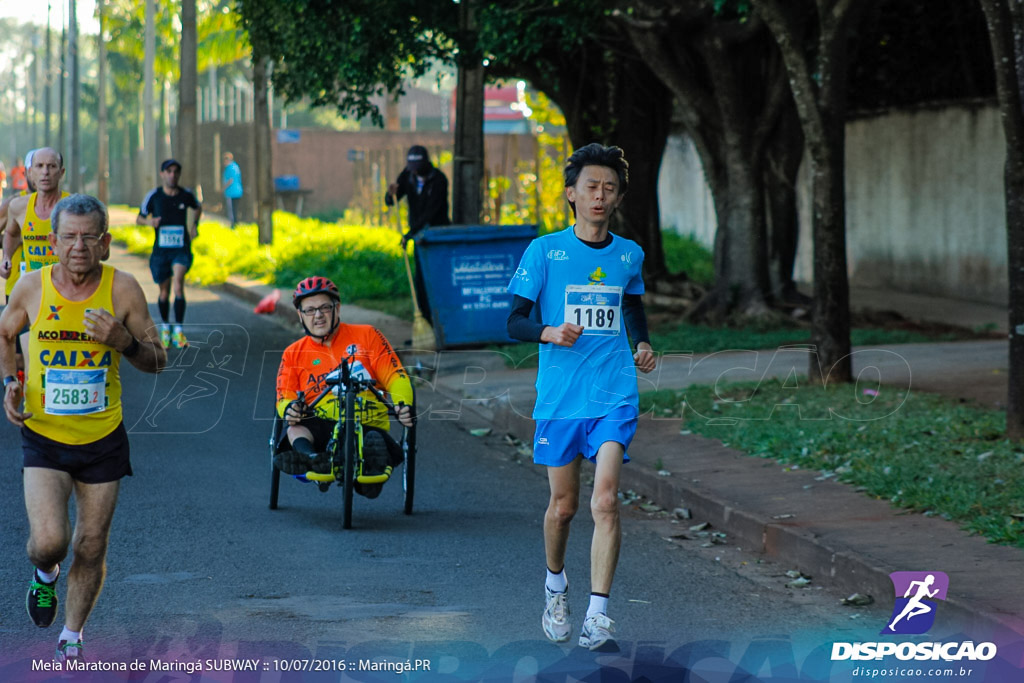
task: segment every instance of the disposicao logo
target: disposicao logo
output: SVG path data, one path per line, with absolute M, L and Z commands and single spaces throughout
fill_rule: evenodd
M 890 573 L 895 595 L 893 611 L 881 635 L 918 635 L 927 633 L 934 623 L 939 602 L 946 599 L 950 579 L 945 573 L 937 571 L 916 572 L 903 571 Z M 837 642 L 832 645 L 831 660 L 879 660 L 892 655 L 901 660 L 986 661 L 996 657 L 997 646 L 990 642 L 975 643 L 971 641 L 955 642 Z
M 945 573 L 936 571 L 922 572 L 902 571 L 890 573 L 895 592 L 895 604 L 888 624 L 881 634 L 924 634 L 934 625 L 938 601 L 945 601 L 949 583 L 948 577 Z

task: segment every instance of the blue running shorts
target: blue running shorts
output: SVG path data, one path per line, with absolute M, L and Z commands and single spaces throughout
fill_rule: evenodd
M 180 248 L 161 248 L 157 247 L 151 252 L 150 265 L 151 274 L 155 283 L 159 284 L 171 278 L 173 273 L 173 265 L 177 263 L 185 266 L 186 272 L 191 268 L 193 257 L 190 247 Z
M 593 419 L 563 419 L 537 420 L 534 441 L 534 464 L 558 467 L 570 464 L 578 455 L 582 455 L 591 461 L 596 463 L 596 456 L 601 444 L 610 441 L 618 442 L 627 450 L 636 432 L 638 416 L 637 410 L 631 406 L 620 406 L 604 417 Z M 624 452 L 623 462 L 629 462 L 629 456 Z

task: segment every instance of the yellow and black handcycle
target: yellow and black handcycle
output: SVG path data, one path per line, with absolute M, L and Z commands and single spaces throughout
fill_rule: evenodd
M 316 483 L 322 492 L 328 491 L 334 483 L 344 489 L 343 528 L 351 529 L 354 497 L 358 490 L 356 484 L 363 486 L 383 485 L 393 477 L 394 469 L 390 464 L 385 467 L 383 473 L 373 474 L 364 473 L 363 442 L 363 420 L 367 409 L 365 392 L 370 392 L 387 410 L 390 417 L 397 417 L 397 409 L 376 386 L 376 380 L 354 376 L 350 359 L 343 359 L 336 371 L 329 374 L 325 381 L 325 387 L 312 401 L 306 402 L 301 392 L 297 400 L 306 405 L 308 411 L 313 411 L 320 402 L 333 393 L 339 398 L 339 417 L 335 422 L 326 450 L 330 465 L 329 472 L 311 472 L 299 475 L 285 475 L 304 482 Z M 416 423 L 411 427 L 402 426 L 400 442 L 404 461 L 401 465 L 405 515 L 412 514 L 415 483 L 416 441 Z M 269 442 L 270 452 L 271 482 L 269 508 L 277 510 L 281 472 L 274 464 L 274 455 L 289 447 L 286 434 L 286 420 L 276 415 Z

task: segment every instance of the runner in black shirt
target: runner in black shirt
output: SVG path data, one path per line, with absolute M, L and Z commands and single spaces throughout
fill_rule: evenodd
M 162 343 L 166 347 L 184 348 L 188 343 L 183 331 L 183 325 L 186 303 L 184 292 L 184 278 L 192 263 L 191 245 L 202 210 L 201 205 L 191 191 L 178 185 L 182 167 L 174 158 L 162 162 L 160 174 L 162 185 L 148 193 L 142 203 L 136 224 L 152 226 L 155 231 L 154 245 L 150 260 L 150 268 L 154 281 L 160 286 L 158 305 L 162 321 L 160 333 Z M 173 278 L 175 324 L 172 330 L 168 320 L 170 291 Z M 197 213 L 190 227 L 186 211 L 191 208 Z

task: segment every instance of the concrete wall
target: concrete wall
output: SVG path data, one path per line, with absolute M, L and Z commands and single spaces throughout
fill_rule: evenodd
M 941 109 L 894 113 L 852 121 L 847 125 L 846 152 L 847 249 L 851 284 L 856 286 L 889 287 L 900 291 L 933 294 L 1004 305 L 1007 299 L 1005 215 L 1002 178 L 1005 147 L 997 109 L 991 106 L 958 106 Z M 671 139 L 659 181 L 663 224 L 712 244 L 715 227 L 714 211 L 693 145 L 686 138 Z M 812 281 L 812 256 L 810 196 L 806 159 L 800 174 L 801 237 L 796 272 L 797 280 Z
M 713 247 L 715 232 L 717 228 L 717 219 L 710 191 L 706 183 L 701 163 L 692 140 L 687 135 L 671 135 L 667 142 L 659 173 L 658 186 L 660 217 L 663 228 L 673 229 L 681 234 L 694 236 L 709 248 Z
M 849 269 L 852 281 L 903 290 L 1005 304 L 1007 297 L 1005 210 L 1003 175 L 1005 144 L 997 108 L 956 108 L 939 110 L 895 113 L 882 118 L 859 120 L 847 125 L 847 209 Z M 805 211 L 804 223 L 809 225 L 810 213 Z

